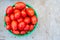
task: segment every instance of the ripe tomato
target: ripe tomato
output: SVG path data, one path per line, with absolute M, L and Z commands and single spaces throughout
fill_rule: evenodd
M 21 11 L 21 13 L 22 17 L 26 17 L 27 15 L 25 11 L 25 9 Z
M 10 20 L 11 21 L 9 16 L 5 16 L 5 20 L 6 24 L 10 24 Z
M 18 12 L 13 15 L 15 15 L 15 19 L 19 19 L 20 17 L 20 12 Z
M 26 34 L 26 31 L 21 31 L 20 34 Z
M 14 14 L 11 14 L 10 17 L 11 20 L 14 20 L 15 19 Z
M 31 19 L 32 24 L 36 24 L 37 23 L 37 19 L 36 16 L 32 16 Z
M 6 14 L 10 15 L 13 11 L 13 7 L 12 6 L 8 6 L 6 10 Z
M 29 29 L 29 25 L 26 25 L 24 29 L 24 30 L 28 31 Z
M 18 22 L 22 22 L 23 20 L 23 18 L 21 18 L 17 19 Z
M 20 14 L 20 10 L 16 9 L 12 12 L 16 13 L 19 12 Z
M 31 8 L 26 8 L 26 12 L 28 15 L 29 16 L 33 16 L 34 14 L 34 10 Z
M 24 22 L 20 22 L 18 25 L 18 29 L 20 30 L 24 30 L 25 24 Z
M 29 29 L 30 31 L 34 29 L 34 25 L 31 24 Z
M 26 4 L 22 2 L 16 2 L 15 7 L 18 9 L 22 9 L 26 7 Z
M 17 30 L 12 30 L 13 34 L 19 34 L 19 31 Z
M 11 25 L 6 25 L 6 29 L 8 30 L 11 30 Z
M 28 24 L 30 23 L 30 18 L 29 17 L 25 17 L 24 21 L 27 25 Z
M 17 30 L 17 21 L 12 21 L 11 24 L 12 30 Z
M 15 19 L 19 19 L 21 15 L 20 14 L 20 10 L 16 9 L 15 8 L 14 13 Z

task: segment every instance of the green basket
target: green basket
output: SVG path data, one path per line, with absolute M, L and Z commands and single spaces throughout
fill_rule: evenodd
M 17 36 L 27 36 L 31 34 L 32 34 L 32 33 L 36 28 L 38 25 L 38 21 L 35 25 L 33 30 L 28 32 L 27 33 L 23 35 L 20 34 L 16 35 L 18 34 L 14 34 L 9 30 L 8 30 L 10 34 Z M 25 5 L 29 8 L 34 8 L 28 4 Z M 34 9 L 34 12 L 37 18 L 38 18 L 38 17 L 37 13 L 38 14 Z M 6 25 L 5 20 L 4 22 L 4 28 Z M 12 5 L 13 7 L 15 6 L 13 5 Z M 7 14 L 3 15 L 6 16 L 6 15 Z

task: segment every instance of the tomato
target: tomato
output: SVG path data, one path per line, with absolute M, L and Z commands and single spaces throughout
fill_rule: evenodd
M 6 25 L 6 29 L 8 30 L 11 30 L 11 25 Z
M 37 22 L 37 17 L 36 16 L 32 16 L 31 19 L 32 24 L 36 24 Z
M 14 20 L 15 19 L 14 14 L 11 14 L 10 17 L 11 20 Z
M 23 18 L 21 18 L 17 19 L 18 22 L 22 22 L 23 20 Z
M 18 29 L 20 30 L 24 30 L 25 24 L 24 22 L 20 22 L 18 25 Z
M 33 16 L 34 14 L 34 10 L 31 8 L 26 8 L 26 12 L 28 15 L 29 16 Z
M 31 24 L 29 29 L 30 31 L 34 29 L 34 25 Z
M 18 9 L 22 9 L 26 7 L 26 4 L 22 2 L 16 2 L 15 7 Z
M 11 24 L 12 30 L 17 30 L 17 21 L 12 21 Z
M 26 31 L 21 31 L 20 34 L 26 34 Z
M 16 13 L 19 12 L 20 14 L 20 10 L 16 9 L 12 12 Z
M 30 18 L 29 17 L 25 17 L 24 21 L 27 25 L 28 24 L 30 23 Z
M 19 19 L 20 17 L 20 13 L 15 13 L 15 19 Z
M 13 11 L 13 7 L 12 6 L 8 6 L 6 10 L 6 14 L 10 15 Z
M 16 30 L 11 31 L 14 33 L 12 34 L 19 34 L 19 32 L 20 31 Z
M 22 17 L 26 17 L 27 15 L 25 11 L 25 9 L 21 11 L 21 13 Z
M 6 24 L 10 24 L 10 20 L 11 21 L 9 16 L 5 16 L 5 20 Z
M 25 30 L 27 30 L 28 32 L 29 28 L 29 25 L 26 25 L 24 29 Z

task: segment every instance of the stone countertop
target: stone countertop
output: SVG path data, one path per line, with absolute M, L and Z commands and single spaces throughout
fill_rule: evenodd
M 0 39 L 7 40 L 60 40 L 60 0 L 0 0 Z M 38 15 L 38 26 L 34 32 L 30 35 L 26 37 L 22 37 L 21 39 L 21 37 L 17 37 L 9 34 L 5 28 L 4 25 L 4 18 L 5 10 L 7 6 L 15 3 L 15 2 L 19 2 L 17 1 L 22 1 L 29 4 L 37 11 Z

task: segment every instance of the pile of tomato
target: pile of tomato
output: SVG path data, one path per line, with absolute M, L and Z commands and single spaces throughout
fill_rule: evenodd
M 16 2 L 14 6 L 8 6 L 6 9 L 6 15 L 4 19 L 6 23 L 6 28 L 7 30 L 11 30 L 13 34 L 26 34 L 28 32 L 33 30 L 34 28 L 34 26 L 37 22 L 37 18 L 35 14 L 34 15 L 34 10 L 31 8 L 26 7 L 26 4 L 23 2 Z

